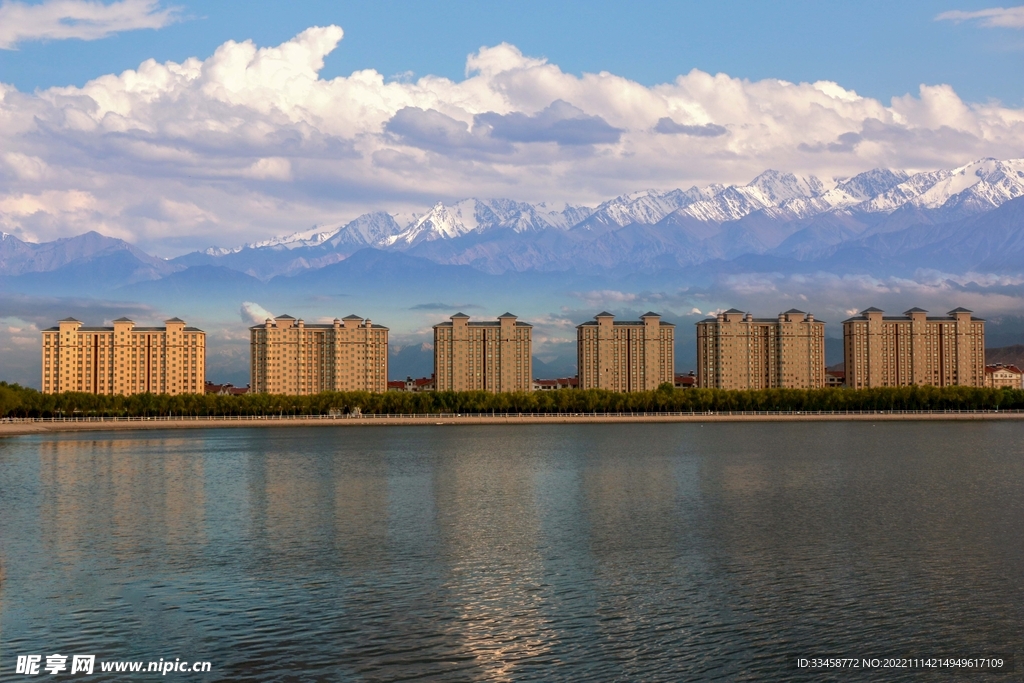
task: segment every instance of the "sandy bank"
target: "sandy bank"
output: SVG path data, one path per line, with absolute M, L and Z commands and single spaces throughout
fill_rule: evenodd
M 899 421 L 963 421 L 1024 420 L 1024 412 L 977 411 L 973 412 L 872 412 L 850 413 L 758 413 L 656 414 L 455 415 L 330 417 L 286 417 L 246 418 L 227 417 L 169 418 L 124 418 L 83 420 L 0 421 L 0 436 L 89 431 L 261 427 L 369 427 L 402 426 L 573 424 L 761 422 L 809 422 L 854 421 L 882 422 Z

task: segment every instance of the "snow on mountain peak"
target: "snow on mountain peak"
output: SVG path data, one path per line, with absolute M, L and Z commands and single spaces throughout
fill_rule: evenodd
M 293 233 L 285 236 L 279 236 L 245 245 L 249 248 L 258 249 L 258 248 L 282 246 L 288 249 L 293 249 L 298 247 L 315 246 L 321 244 L 334 234 L 335 230 L 324 231 L 322 227 L 317 226 L 307 231 Z
M 799 177 L 792 173 L 785 173 L 773 170 L 767 170 L 756 177 L 747 187 L 758 189 L 770 204 L 778 206 L 787 200 L 801 198 L 811 198 L 819 196 L 824 190 L 824 185 L 816 176 Z
M 954 169 L 919 173 L 862 205 L 863 210 L 877 212 L 891 212 L 906 204 L 922 208 L 961 207 L 966 211 L 976 211 L 995 207 L 1010 199 L 1024 195 L 1024 159 L 1014 159 L 1003 161 L 988 158 L 979 160 Z

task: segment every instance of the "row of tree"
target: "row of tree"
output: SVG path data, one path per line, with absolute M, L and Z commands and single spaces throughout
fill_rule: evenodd
M 347 414 L 357 410 L 364 414 L 498 413 L 544 413 L 790 411 L 891 411 L 1024 409 L 1024 390 L 919 386 L 857 390 L 841 389 L 777 389 L 755 390 L 676 389 L 667 383 L 655 391 L 630 393 L 569 389 L 525 393 L 449 392 L 406 393 L 328 392 L 305 396 L 261 394 L 229 395 L 199 394 L 145 394 L 119 396 L 78 393 L 46 394 L 14 384 L 0 383 L 0 417 L 171 416 L 239 416 Z

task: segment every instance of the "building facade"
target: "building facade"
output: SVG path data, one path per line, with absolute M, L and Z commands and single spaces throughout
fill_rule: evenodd
M 364 391 L 384 393 L 387 389 L 388 355 L 388 329 L 355 315 L 348 316 L 342 320 L 336 319 L 330 324 L 306 324 L 304 320 L 282 315 L 250 328 L 251 346 L 251 392 L 256 393 L 299 395 L 314 394 L 325 391 Z
M 930 317 L 924 309 L 912 308 L 902 316 L 885 316 L 878 308 L 869 308 L 844 322 L 844 356 L 847 387 L 856 388 L 920 385 L 948 386 L 952 385 L 985 386 L 985 361 L 984 320 L 972 317 L 972 311 L 962 308 L 953 309 L 944 317 Z
M 517 321 L 517 316 L 507 312 L 494 321 L 471 322 L 468 315 L 457 313 L 449 321 L 434 326 L 434 367 L 435 389 L 439 391 L 463 391 L 480 390 L 494 392 L 527 392 L 532 390 L 532 325 Z
M 674 383 L 674 325 L 660 320 L 660 315 L 648 311 L 639 321 L 615 321 L 612 314 L 603 311 L 592 320 L 577 326 L 579 388 L 584 389 L 600 389 L 623 392 L 656 390 L 662 383 Z
M 148 393 L 182 394 L 204 392 L 205 378 L 205 333 L 177 318 L 167 320 L 164 327 L 136 327 L 132 320 L 125 317 L 113 321 L 113 327 L 88 327 L 74 318 L 62 319 L 57 326 L 42 331 L 42 393 L 78 392 L 125 395 Z
M 826 386 L 830 388 L 841 388 L 845 386 L 845 370 L 826 370 Z
M 757 318 L 736 309 L 730 309 L 711 318 L 697 323 L 697 383 L 699 387 L 728 389 L 803 388 L 820 388 L 825 386 L 824 322 L 815 320 L 812 314 L 793 309 L 780 314 L 775 318 Z
M 1015 365 L 1005 365 L 1000 363 L 985 366 L 985 386 L 992 388 L 1004 388 L 1020 389 L 1024 388 L 1024 373 Z

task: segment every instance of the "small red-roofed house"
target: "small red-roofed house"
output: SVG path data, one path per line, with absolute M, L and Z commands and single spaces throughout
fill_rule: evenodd
M 1009 388 L 1018 389 L 1024 388 L 1024 374 L 1016 365 L 1004 365 L 1000 363 L 998 364 L 985 366 L 985 386 L 992 388 L 1001 388 L 1005 387 Z

